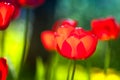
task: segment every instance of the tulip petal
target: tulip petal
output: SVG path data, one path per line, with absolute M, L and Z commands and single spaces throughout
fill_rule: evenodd
M 77 46 L 77 55 L 75 55 L 79 57 L 78 58 L 82 59 L 86 58 L 86 55 L 87 53 L 83 43 L 81 41 Z
M 67 41 L 64 41 L 61 49 L 60 49 L 62 54 L 64 54 L 62 55 L 69 58 L 70 55 L 71 57 L 71 54 L 72 50 L 70 45 L 69 45 Z

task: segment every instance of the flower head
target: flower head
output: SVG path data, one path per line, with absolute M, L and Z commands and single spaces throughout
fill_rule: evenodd
M 13 15 L 14 9 L 15 9 L 13 5 L 9 3 L 5 2 L 0 2 L 0 30 L 5 30 L 8 26 Z
M 97 43 L 97 39 L 96 36 L 95 36 L 91 33 L 87 31 L 86 31 L 80 27 L 75 27 L 77 28 L 67 25 L 69 26 L 61 26 L 57 29 L 55 39 L 56 37 L 56 42 L 58 51 L 61 55 L 67 58 L 76 60 L 79 59 L 85 59 L 92 55 L 96 48 Z
M 14 5 L 15 9 L 13 13 L 12 19 L 15 19 L 19 17 L 20 13 L 20 5 L 17 0 L 1 0 L 0 2 L 4 2 L 9 3 L 12 5 Z
M 92 31 L 100 40 L 105 40 L 116 39 L 118 37 L 119 31 L 119 27 L 117 23 L 113 17 L 107 17 L 109 18 L 101 19 L 96 20 L 98 19 L 94 20 L 93 19 L 91 23 Z
M 2 58 L 0 58 L 0 80 L 6 80 L 6 79 L 8 72 L 8 66 L 6 62 L 6 59 Z

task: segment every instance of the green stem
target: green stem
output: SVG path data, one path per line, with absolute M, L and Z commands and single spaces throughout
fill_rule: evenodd
M 29 18 L 30 14 L 30 11 L 27 7 L 26 12 L 26 20 L 25 27 L 25 31 L 24 35 L 25 33 L 24 38 L 24 46 L 23 51 L 22 62 L 22 66 L 24 64 L 26 56 L 27 44 L 28 34 L 29 24 L 29 20 L 30 16 Z
M 26 55 L 27 45 L 28 34 L 29 24 L 29 20 L 30 12 L 28 7 L 26 10 L 26 18 L 25 29 L 24 38 L 24 42 L 23 53 L 22 57 L 21 62 L 19 73 L 18 76 L 13 80 L 19 80 L 20 74 L 23 68 L 23 67 L 25 60 L 27 53 Z
M 65 80 L 69 80 L 70 72 L 71 67 L 72 63 L 72 61 L 69 61 L 68 71 L 67 75 L 67 79 Z
M 52 65 L 51 63 L 51 71 L 50 76 L 50 80 L 56 80 L 55 77 L 55 71 L 59 62 L 59 55 L 55 52 L 51 53 L 54 54 L 52 53 L 56 54 L 52 56 L 53 59 L 51 61 Z
M 3 57 L 4 55 L 4 43 L 5 35 L 5 31 L 2 31 L 1 42 L 1 55 L 0 56 Z
M 75 71 L 76 67 L 76 61 L 74 59 L 73 66 L 73 70 L 71 80 L 74 80 Z
M 53 55 L 49 56 L 51 57 L 46 65 L 46 69 L 45 80 L 56 80 L 55 73 L 55 71 L 59 62 L 59 55 L 57 53 L 53 51 L 53 52 L 50 53 Z M 54 53 L 55 54 L 53 54 L 53 53 Z
M 106 51 L 105 55 L 104 68 L 104 73 L 107 74 L 108 73 L 107 69 L 108 70 L 110 63 L 110 55 L 109 46 L 107 42 L 106 47 Z
M 91 65 L 89 60 L 84 61 L 86 62 L 86 67 L 87 65 L 86 69 L 87 67 L 86 71 L 87 69 L 87 74 L 88 80 L 90 80 L 90 71 Z

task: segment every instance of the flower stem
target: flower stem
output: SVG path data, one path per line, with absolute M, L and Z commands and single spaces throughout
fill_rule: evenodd
M 51 68 L 50 72 L 51 70 L 50 75 L 50 79 L 48 80 L 56 80 L 55 76 L 54 78 L 55 74 L 55 71 L 58 65 L 59 61 L 59 55 L 55 52 L 54 51 L 55 55 L 52 56 L 53 59 L 51 61 Z
M 90 80 L 90 72 L 91 64 L 89 60 L 84 61 L 86 62 L 86 66 L 88 67 L 86 67 L 88 80 Z
M 104 72 L 106 75 L 108 71 L 107 71 L 109 67 L 110 63 L 110 55 L 109 46 L 107 42 L 106 47 L 106 51 L 105 55 L 104 68 Z
M 30 11 L 28 7 L 26 10 L 26 16 L 25 20 L 26 18 L 25 26 L 24 37 L 24 41 L 23 52 L 21 61 L 20 66 L 19 74 L 18 75 L 14 80 L 18 80 L 20 76 L 20 74 L 23 68 L 25 62 L 26 54 L 27 56 L 26 51 L 27 53 L 26 49 L 27 51 L 27 45 L 28 33 L 29 25 L 29 21 Z
M 1 55 L 0 56 L 3 57 L 4 55 L 4 43 L 5 35 L 5 31 L 2 31 L 1 38 Z
M 22 62 L 22 66 L 24 64 L 26 56 L 27 44 L 28 34 L 29 24 L 29 20 L 30 16 L 29 18 L 30 14 L 30 11 L 28 7 L 26 10 L 26 20 L 25 27 L 24 40 L 24 46 L 23 51 Z
M 74 80 L 75 71 L 76 67 L 76 61 L 74 59 L 73 66 L 73 70 L 71 80 Z
M 71 67 L 72 63 L 72 61 L 69 61 L 68 71 L 67 75 L 67 79 L 65 80 L 69 80 L 70 72 Z

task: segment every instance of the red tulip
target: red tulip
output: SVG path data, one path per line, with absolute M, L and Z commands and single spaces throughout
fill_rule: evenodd
M 0 2 L 0 30 L 5 30 L 8 26 L 13 15 L 14 10 L 14 6 L 12 4 L 4 2 Z
M 6 62 L 6 59 L 2 58 L 0 58 L 0 80 L 6 80 L 8 73 L 8 66 Z
M 37 7 L 41 5 L 46 1 L 44 0 L 17 0 L 18 2 L 21 6 L 30 7 Z
M 15 9 L 13 14 L 12 19 L 15 19 L 19 17 L 20 11 L 20 5 L 17 0 L 1 0 L 0 2 L 12 3 L 10 4 L 14 5 Z
M 42 43 L 45 48 L 46 49 L 50 51 L 55 50 L 56 50 L 56 43 L 54 37 L 54 32 L 50 30 L 45 30 L 47 31 L 43 31 L 40 36 L 41 40 Z
M 105 19 L 92 20 L 91 24 L 92 30 L 93 33 L 101 40 L 105 40 L 116 39 L 118 37 L 119 31 L 119 27 L 117 23 L 113 17 L 109 17 Z
M 63 26 L 69 26 L 67 25 L 75 27 L 77 26 L 77 21 L 72 19 L 61 19 L 63 20 L 59 20 L 55 22 L 52 28 L 53 31 L 56 31 L 58 27 L 62 25 Z
M 85 59 L 92 55 L 96 48 L 97 43 L 97 39 L 96 36 L 95 36 L 91 33 L 86 31 L 83 29 L 79 27 L 78 29 L 76 26 L 76 28 L 69 26 L 61 26 L 57 29 L 56 34 L 56 36 L 55 36 L 57 48 L 59 53 L 63 56 L 67 58 L 76 60 L 79 59 Z

